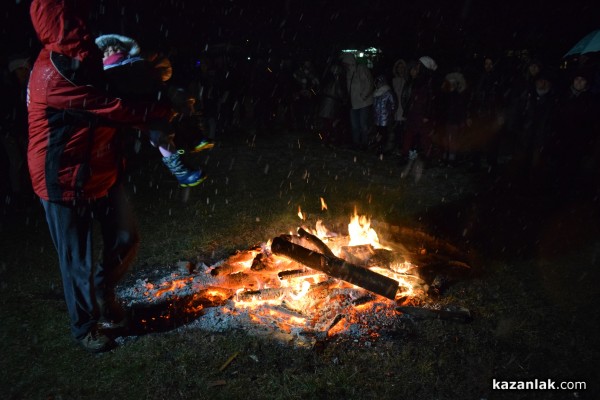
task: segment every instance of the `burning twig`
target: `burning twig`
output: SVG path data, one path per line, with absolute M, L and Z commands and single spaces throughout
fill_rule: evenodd
M 311 268 L 322 271 L 331 276 L 361 287 L 372 292 L 393 300 L 397 292 L 399 284 L 397 281 L 364 268 L 348 263 L 341 259 L 314 252 L 306 248 L 290 242 L 281 237 L 275 237 L 271 246 L 272 253 L 290 258 Z
M 328 336 L 330 331 L 343 319 L 345 318 L 345 315 L 343 314 L 337 314 L 336 316 L 327 328 L 325 332 L 325 336 Z

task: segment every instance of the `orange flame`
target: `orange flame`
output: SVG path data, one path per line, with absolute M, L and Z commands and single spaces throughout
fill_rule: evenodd
M 186 282 L 191 280 L 193 278 L 188 278 L 184 279 L 180 279 L 169 282 L 165 282 L 160 285 L 164 288 L 157 290 L 157 292 L 153 295 L 156 297 L 160 297 L 165 293 L 179 289 L 183 288 L 186 286 Z
M 371 222 L 369 218 L 363 215 L 359 216 L 355 208 L 354 214 L 348 226 L 348 228 L 350 239 L 349 246 L 356 246 L 370 244 L 374 249 L 386 248 L 379 243 L 378 235 L 370 226 Z
M 298 206 L 298 214 L 297 214 L 301 220 L 305 220 L 306 218 L 305 214 L 303 214 L 300 206 Z
M 324 199 L 322 198 L 324 197 L 320 197 L 321 205 L 321 210 L 326 210 L 328 209 Z

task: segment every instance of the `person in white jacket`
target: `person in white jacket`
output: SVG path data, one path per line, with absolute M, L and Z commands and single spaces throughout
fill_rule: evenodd
M 350 117 L 352 132 L 352 140 L 354 146 L 360 149 L 366 149 L 368 144 L 368 137 L 370 126 L 373 101 L 374 81 L 372 74 L 366 65 L 357 63 L 355 56 L 351 53 L 345 53 L 342 57 L 342 63 L 346 70 L 347 88 L 350 99 L 351 107 Z

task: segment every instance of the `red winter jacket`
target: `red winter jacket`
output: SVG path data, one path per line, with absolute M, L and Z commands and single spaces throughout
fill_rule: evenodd
M 29 134 L 28 163 L 34 191 L 40 198 L 51 201 L 69 201 L 77 199 L 91 199 L 104 196 L 117 180 L 122 164 L 117 138 L 119 124 L 139 125 L 152 119 L 169 117 L 170 106 L 155 103 L 129 102 L 106 94 L 98 83 L 102 73 L 101 55 L 83 21 L 79 16 L 84 8 L 81 0 L 33 0 L 30 10 L 33 25 L 44 47 L 41 51 L 32 69 L 28 90 Z

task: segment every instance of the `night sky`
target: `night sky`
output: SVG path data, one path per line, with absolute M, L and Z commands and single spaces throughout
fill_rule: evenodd
M 386 54 L 408 58 L 426 54 L 437 57 L 475 53 L 501 54 L 508 49 L 528 49 L 549 59 L 559 59 L 579 38 L 600 27 L 600 1 L 563 1 L 559 6 L 547 1 L 494 1 L 472 0 L 436 1 L 429 0 L 397 1 L 374 0 L 343 1 L 339 0 L 321 1 L 292 0 L 266 1 L 235 0 L 98 0 L 91 18 L 92 29 L 98 33 L 119 33 L 134 36 L 144 47 L 173 46 L 195 53 L 220 43 L 232 43 L 242 47 L 251 54 L 302 53 L 320 56 L 342 48 L 375 46 L 383 49 Z M 24 51 L 37 52 L 38 46 L 29 21 L 28 10 L 30 0 L 3 0 L 2 25 L 2 57 Z

